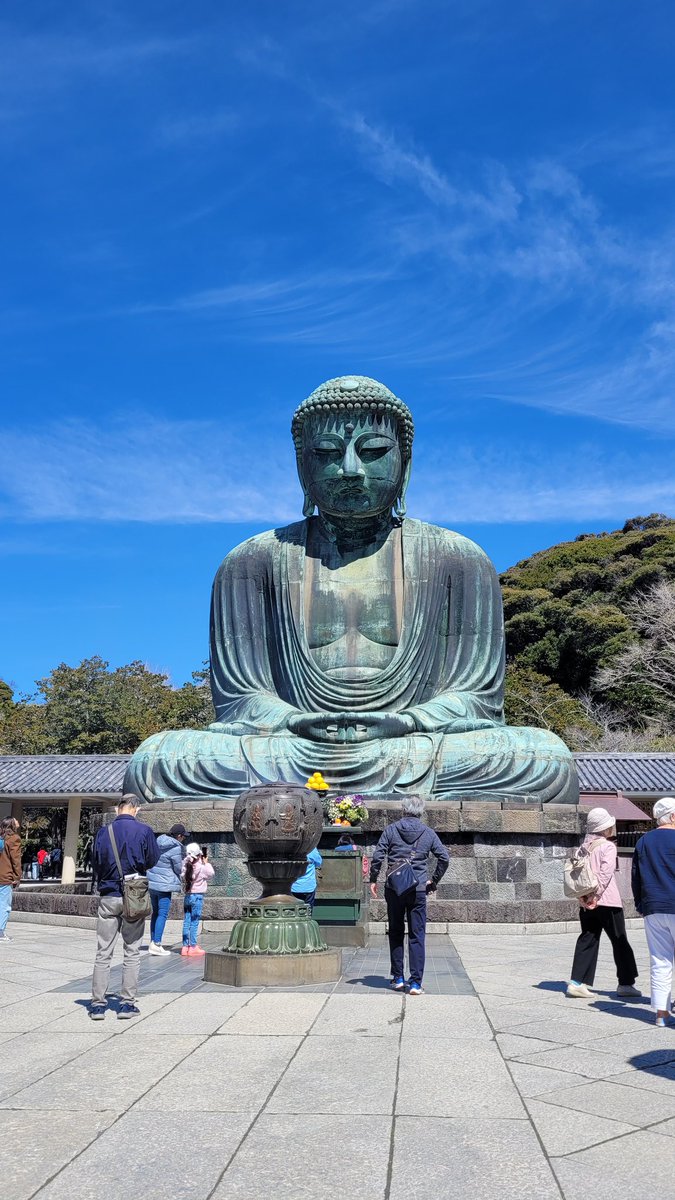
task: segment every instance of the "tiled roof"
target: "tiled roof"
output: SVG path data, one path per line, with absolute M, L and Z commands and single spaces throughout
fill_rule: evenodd
M 121 793 L 123 778 L 130 755 L 58 755 L 20 756 L 0 756 L 0 795 L 80 794 L 84 795 Z
M 579 753 L 575 756 L 581 792 L 609 792 L 667 794 L 675 794 L 675 753 L 664 753 L 654 754 L 646 752 L 629 754 L 615 753 Z

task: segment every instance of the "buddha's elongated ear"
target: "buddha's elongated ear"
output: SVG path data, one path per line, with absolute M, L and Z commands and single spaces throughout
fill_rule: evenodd
M 302 462 L 302 457 L 300 453 L 296 453 L 296 462 L 299 480 L 303 493 L 303 516 L 308 519 L 313 516 L 315 509 L 315 504 L 310 495 L 304 477 Z
M 412 456 L 409 455 L 405 464 L 402 476 L 401 484 L 394 508 L 394 515 L 402 520 L 407 512 L 406 499 L 406 495 L 410 477 Z

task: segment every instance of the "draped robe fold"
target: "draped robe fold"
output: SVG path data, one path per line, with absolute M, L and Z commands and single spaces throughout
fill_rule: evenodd
M 149 800 L 204 795 L 236 795 L 247 786 L 280 779 L 303 783 L 312 772 L 320 769 L 333 788 L 366 792 L 419 791 L 450 797 L 498 798 L 511 796 L 542 801 L 577 801 L 578 789 L 570 751 L 549 731 L 505 727 L 503 714 L 504 640 L 501 595 L 492 562 L 476 544 L 448 530 L 406 519 L 401 538 L 404 577 L 402 626 L 399 644 L 388 666 L 370 677 L 353 680 L 329 677 L 312 659 L 305 626 L 304 587 L 308 526 L 307 520 L 251 538 L 228 554 L 214 580 L 211 610 L 211 686 L 217 721 L 206 730 L 157 734 L 146 740 L 133 757 L 124 785 Z M 287 721 L 298 712 L 331 714 L 343 712 L 403 712 L 413 717 L 416 731 L 406 736 L 342 744 L 310 741 L 289 733 Z

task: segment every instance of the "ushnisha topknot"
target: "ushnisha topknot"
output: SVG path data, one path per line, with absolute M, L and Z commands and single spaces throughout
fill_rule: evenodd
M 414 433 L 414 424 L 411 412 L 405 403 L 380 382 L 368 377 L 350 375 L 329 380 L 321 385 L 297 407 L 293 416 L 291 429 L 297 456 L 301 453 L 303 424 L 307 416 L 317 413 L 358 413 L 363 410 L 393 415 L 398 421 L 399 440 L 404 458 L 410 458 Z

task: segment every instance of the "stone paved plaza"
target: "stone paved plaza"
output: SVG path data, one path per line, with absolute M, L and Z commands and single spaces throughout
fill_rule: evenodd
M 421 1200 L 430 1196 L 542 1200 L 561 1196 L 675 1194 L 675 1029 L 656 1030 L 647 1003 L 618 1002 L 608 942 L 603 948 L 593 1001 L 568 1001 L 563 994 L 574 939 L 570 934 L 488 934 L 430 938 L 429 991 L 417 1000 L 389 993 L 384 986 L 388 962 L 383 940 L 345 954 L 342 981 L 315 991 L 238 991 L 201 984 L 201 964 L 174 955 L 170 960 L 143 958 L 140 1019 L 120 1023 L 110 1011 L 104 1023 L 92 1024 L 85 1009 L 94 947 L 94 931 L 10 921 L 14 943 L 0 947 L 0 1175 L 2 1200 L 128 1199 L 131 1194 L 146 1200 L 226 1200 L 263 1195 L 280 1200 L 367 1197 L 371 1200 Z M 632 935 L 646 991 L 647 961 L 643 933 L 637 928 Z

